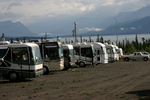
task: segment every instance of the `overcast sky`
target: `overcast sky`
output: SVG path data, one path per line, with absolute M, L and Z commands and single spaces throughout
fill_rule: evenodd
M 110 8 L 109 10 L 112 14 L 116 14 L 120 12 L 131 11 L 133 11 L 139 9 L 148 5 L 150 5 L 150 1 L 148 0 L 0 0 L 0 21 L 9 20 L 15 21 L 19 21 L 25 24 L 30 24 L 44 18 L 60 17 L 64 15 L 68 16 L 73 15 L 82 15 L 80 14 L 96 11 L 103 12 L 107 10 L 104 10 Z M 111 9 L 112 8 L 114 9 Z

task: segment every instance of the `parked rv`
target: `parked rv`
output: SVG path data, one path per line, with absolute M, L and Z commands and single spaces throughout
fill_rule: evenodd
M 116 58 L 115 58 L 117 62 L 119 59 L 120 54 L 119 51 L 121 48 L 119 49 L 120 48 L 116 45 L 112 45 L 114 49 L 115 47 L 116 51 L 115 49 L 116 53 L 116 57 L 115 55 Z
M 93 65 L 93 67 L 96 63 L 95 51 L 93 45 L 94 44 L 89 44 L 83 43 L 81 44 L 73 44 L 74 48 L 75 57 L 76 61 L 76 64 L 80 66 L 78 67 L 84 67 L 88 65 Z
M 64 62 L 63 51 L 61 42 L 46 42 L 42 43 L 36 43 L 39 45 L 41 53 L 43 59 L 44 71 L 43 69 L 44 73 L 45 74 L 47 74 L 51 71 L 49 70 L 53 71 L 58 70 L 63 70 L 65 69 L 64 64 Z
M 16 44 L 0 45 L 0 72 L 2 77 L 11 81 L 16 81 L 20 79 L 30 78 L 34 78 L 43 74 L 43 67 L 42 60 L 39 48 L 37 44 L 31 43 L 23 43 L 19 44 Z
M 123 52 L 122 48 L 118 48 L 117 51 L 117 53 L 119 54 L 119 58 L 120 60 L 122 55 L 123 57 Z
M 95 50 L 96 58 L 96 64 L 101 64 L 108 63 L 108 55 L 106 50 L 106 46 L 104 44 L 96 42 L 93 43 L 94 46 L 93 46 Z
M 111 44 L 104 44 L 106 45 L 106 49 L 108 54 L 108 61 L 111 62 L 117 61 L 119 58 L 119 56 L 116 50 L 116 46 Z
M 63 51 L 64 59 L 64 63 L 65 69 L 63 70 L 67 70 L 71 67 L 75 67 L 76 66 L 75 62 L 75 58 L 73 45 L 69 44 L 63 44 Z

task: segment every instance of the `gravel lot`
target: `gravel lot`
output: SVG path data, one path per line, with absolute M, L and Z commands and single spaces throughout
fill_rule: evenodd
M 11 83 L 9 81 L 5 80 L 1 80 L 0 83 L 0 99 L 3 100 L 57 100 L 150 100 L 150 61 L 131 61 L 127 62 L 123 61 L 119 61 L 115 63 L 104 64 L 100 64 L 95 67 L 87 66 L 89 67 L 83 68 L 72 68 L 67 71 L 60 71 L 52 72 L 48 75 L 43 76 L 28 80 L 25 80 L 21 82 L 17 82 Z

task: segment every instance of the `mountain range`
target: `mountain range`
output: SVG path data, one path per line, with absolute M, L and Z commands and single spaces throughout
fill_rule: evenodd
M 113 16 L 101 17 L 101 14 L 97 14 L 97 12 L 95 12 L 87 14 L 88 16 L 83 15 L 77 16 L 68 16 L 70 17 L 65 16 L 61 18 L 57 17 L 49 19 L 42 20 L 32 24 L 26 26 L 24 25 L 20 22 L 13 22 L 9 20 L 7 21 L 0 22 L 0 33 L 4 33 L 8 35 L 6 36 L 30 36 L 34 35 L 35 36 L 39 36 L 36 34 L 48 32 L 46 33 L 51 33 L 50 37 L 59 36 L 72 36 L 72 31 L 74 27 L 73 25 L 74 21 L 77 21 L 77 35 L 80 36 L 99 35 L 113 35 L 117 33 L 120 34 L 145 34 L 150 33 L 150 14 L 149 9 L 150 11 L 150 6 L 146 6 L 148 7 L 144 7 L 136 11 L 128 12 L 121 12 L 115 16 Z M 101 28 L 102 30 L 97 31 L 93 31 L 79 32 L 79 29 L 83 29 L 87 27 L 89 28 L 92 27 L 97 28 Z M 116 22 L 117 20 L 117 24 Z
M 98 35 L 98 34 L 103 36 L 104 35 L 109 35 L 116 34 L 120 35 L 131 34 L 149 34 L 150 32 L 150 16 L 149 16 L 133 21 L 129 21 L 122 23 L 117 24 L 117 26 L 115 25 L 111 25 L 113 26 L 108 27 L 102 31 L 96 32 L 91 32 L 93 31 L 89 32 L 80 34 L 80 35 L 85 36 L 93 36 Z
M 3 33 L 7 35 L 8 36 L 14 37 L 19 36 L 23 36 L 21 35 L 27 36 L 33 34 L 29 29 L 20 22 L 13 22 L 9 20 L 5 21 L 0 22 L 0 33 Z

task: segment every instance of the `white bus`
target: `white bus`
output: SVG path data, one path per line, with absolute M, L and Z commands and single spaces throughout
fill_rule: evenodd
M 108 44 L 104 44 L 106 45 L 106 49 L 108 54 L 108 62 L 113 62 L 118 60 L 119 58 L 119 56 L 116 50 L 116 46 L 114 45 Z
M 47 74 L 51 71 L 62 70 L 66 69 L 65 68 L 64 65 L 64 62 L 63 51 L 61 42 L 45 42 L 43 43 L 38 43 L 38 44 L 40 48 L 41 53 L 43 60 L 44 69 L 43 70 L 44 72 L 42 73 Z
M 106 46 L 103 44 L 98 42 L 94 42 L 93 44 L 94 46 L 96 57 L 96 64 L 101 64 L 108 63 L 108 54 L 106 50 Z
M 16 81 L 20 79 L 30 78 L 34 78 L 43 74 L 43 67 L 42 60 L 40 52 L 39 47 L 37 44 L 31 43 L 25 43 L 21 44 L 16 44 L 0 45 L 0 73 L 4 79 L 9 79 L 11 81 Z
M 93 44 L 88 43 L 90 44 L 83 43 L 81 44 L 73 44 L 74 48 L 75 57 L 76 61 L 76 64 L 80 66 L 78 67 L 86 67 L 88 65 L 93 65 L 93 67 L 96 63 L 95 52 L 93 45 Z
M 63 44 L 63 48 L 64 62 L 65 70 L 69 69 L 71 67 L 76 67 L 75 60 L 74 50 L 73 45 L 69 44 Z

